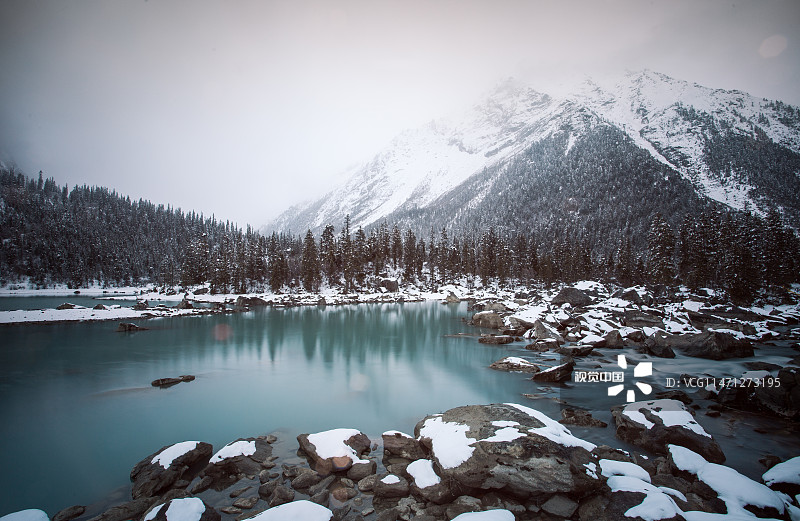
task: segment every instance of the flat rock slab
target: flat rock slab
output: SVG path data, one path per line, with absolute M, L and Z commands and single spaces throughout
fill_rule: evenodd
M 725 457 L 719 445 L 697 422 L 692 414 L 681 401 L 670 399 L 660 399 L 656 400 L 636 402 L 611 408 L 616 427 L 616 436 L 622 440 L 660 454 L 667 454 L 667 447 L 671 444 L 681 445 L 701 454 L 708 460 L 717 463 L 723 462 Z
M 540 412 L 517 404 L 496 404 L 454 408 L 440 415 L 428 416 L 416 425 L 415 434 L 430 451 L 436 473 L 445 481 L 451 481 L 463 487 L 487 490 L 501 490 L 522 497 L 539 494 L 574 493 L 580 494 L 595 490 L 601 486 L 601 481 L 588 473 L 585 466 L 597 459 L 590 452 L 595 445 L 575 437 L 564 427 Z

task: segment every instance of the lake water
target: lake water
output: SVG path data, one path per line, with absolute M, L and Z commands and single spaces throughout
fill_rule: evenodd
M 295 435 L 342 427 L 357 428 L 378 441 L 382 432 L 395 429 L 410 433 L 422 417 L 458 406 L 512 401 L 531 406 L 559 419 L 559 396 L 591 410 L 599 418 L 611 424 L 610 407 L 620 402 L 595 386 L 548 387 L 535 384 L 527 375 L 489 370 L 487 365 L 505 356 L 538 357 L 520 342 L 504 346 L 482 345 L 473 337 L 452 338 L 445 335 L 481 332 L 461 321 L 468 313 L 465 304 L 424 303 L 261 309 L 245 313 L 142 321 L 151 330 L 132 333 L 116 333 L 116 322 L 0 326 L 0 446 L 4 452 L 0 475 L 0 515 L 26 508 L 42 508 L 51 515 L 68 505 L 101 502 L 112 491 L 129 485 L 129 471 L 138 461 L 167 444 L 188 440 L 208 441 L 217 449 L 234 439 L 277 432 L 287 446 L 296 447 Z M 757 457 L 770 451 L 784 458 L 800 454 L 797 431 L 771 418 L 728 415 L 713 419 L 698 414 L 698 420 L 719 440 L 732 466 L 754 477 L 760 473 Z M 709 361 L 679 357 L 676 361 L 654 363 L 655 377 L 707 369 Z M 605 429 L 571 428 L 576 435 L 595 442 L 630 449 L 614 437 L 613 425 Z M 165 389 L 150 387 L 152 379 L 192 374 L 197 380 Z M 581 368 L 601 367 L 620 352 L 610 351 L 578 362 Z M 524 393 L 540 394 L 544 399 L 530 400 Z M 771 429 L 767 439 L 753 430 Z

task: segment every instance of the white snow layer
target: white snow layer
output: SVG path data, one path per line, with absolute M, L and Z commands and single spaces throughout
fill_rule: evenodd
M 416 486 L 422 489 L 439 484 L 441 481 L 440 477 L 435 473 L 432 460 L 420 459 L 409 464 L 406 470 L 413 479 Z
M 800 456 L 798 456 L 776 465 L 763 474 L 762 479 L 768 486 L 772 486 L 773 484 L 784 483 L 800 485 Z
M 625 517 L 640 517 L 646 521 L 653 521 L 672 518 L 683 513 L 671 497 L 662 490 L 650 483 L 637 478 L 625 475 L 614 475 L 608 479 L 607 484 L 613 492 L 624 491 L 645 493 L 646 497 L 639 505 L 632 507 L 625 512 Z
M 511 511 L 503 509 L 494 509 L 489 511 L 464 513 L 453 518 L 453 521 L 514 521 L 515 517 Z
M 729 514 L 751 515 L 744 507 L 749 504 L 758 507 L 772 507 L 782 514 L 785 508 L 784 503 L 780 496 L 763 484 L 754 481 L 731 468 L 721 465 L 708 462 L 700 455 L 684 447 L 675 445 L 669 445 L 668 449 L 677 468 L 694 474 L 702 481 L 717 492 L 718 497 L 725 503 Z
M 164 469 L 168 469 L 172 462 L 179 457 L 195 449 L 198 443 L 197 441 L 184 441 L 168 447 L 154 457 L 151 461 L 152 464 L 159 463 Z
M 530 429 L 529 432 L 542 436 L 554 442 L 565 446 L 574 447 L 582 447 L 589 451 L 593 450 L 596 446 L 589 442 L 573 436 L 569 430 L 561 424 L 551 419 L 544 414 L 534 409 L 517 404 L 507 403 L 506 405 L 513 407 L 525 413 L 543 423 L 543 427 Z
M 390 485 L 395 484 L 400 482 L 400 478 L 394 474 L 390 474 L 381 479 L 381 482 L 385 484 Z
M 627 476 L 639 479 L 650 483 L 651 481 L 650 475 L 640 466 L 633 463 L 606 459 L 601 459 L 599 462 L 602 475 L 606 477 L 617 476 Z
M 368 463 L 368 461 L 360 459 L 353 448 L 346 444 L 345 441 L 361 433 L 357 430 L 340 428 L 308 435 L 308 441 L 314 445 L 319 456 L 324 459 L 340 457 L 348 457 L 354 463 Z
M 642 425 L 649 429 L 656 425 L 646 418 L 641 410 L 645 409 L 658 416 L 667 427 L 676 426 L 686 429 L 706 437 L 711 437 L 695 420 L 691 414 L 685 407 L 683 403 L 676 400 L 668 399 L 661 399 L 652 401 L 640 402 L 636 402 L 629 404 L 623 409 L 622 413 L 633 421 Z
M 441 466 L 446 469 L 458 467 L 469 459 L 474 451 L 474 447 L 470 446 L 476 441 L 465 436 L 469 429 L 468 425 L 444 421 L 441 416 L 436 416 L 425 421 L 420 431 L 420 437 L 432 439 L 432 449 Z
M 167 521 L 198 521 L 204 512 L 206 508 L 202 500 L 191 496 L 190 498 L 176 499 L 171 500 L 165 514 Z M 155 518 L 158 512 L 165 504 L 162 503 L 151 509 L 144 518 L 143 521 L 150 521 Z
M 216 463 L 226 459 L 241 456 L 250 456 L 256 452 L 256 448 L 255 441 L 250 441 L 240 440 L 228 444 L 211 457 L 210 463 Z
M 271 508 L 251 518 L 251 521 L 329 521 L 333 516 L 333 512 L 327 508 L 307 500 L 300 500 Z
M 0 517 L 0 521 L 49 521 L 49 518 L 44 511 L 37 509 L 28 509 L 8 514 Z

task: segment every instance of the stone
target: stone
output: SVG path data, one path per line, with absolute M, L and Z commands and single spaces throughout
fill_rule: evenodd
M 66 302 L 56 307 L 57 310 L 68 310 L 76 308 L 76 305 L 71 303 Z
M 557 383 L 566 381 L 570 379 L 575 365 L 574 361 L 571 360 L 567 362 L 539 372 L 533 375 L 532 379 L 536 381 L 549 382 Z
M 534 323 L 532 330 L 533 337 L 538 340 L 555 340 L 560 345 L 565 343 L 563 336 L 551 326 L 537 319 Z
M 534 409 L 514 404 L 493 404 L 458 407 L 439 415 L 428 416 L 416 425 L 415 434 L 429 451 L 436 471 L 443 481 L 467 488 L 485 491 L 500 490 L 518 497 L 564 493 L 581 495 L 598 489 L 601 485 L 600 480 L 587 474 L 584 465 L 596 461 L 590 450 L 595 446 L 572 436 L 566 428 Z
M 607 427 L 607 423 L 597 419 L 593 418 L 589 412 L 584 410 L 571 408 L 566 408 L 561 410 L 562 419 L 558 422 L 565 425 L 574 425 L 586 427 L 596 427 L 603 428 Z
M 242 513 L 242 510 L 236 507 L 232 506 L 227 506 L 220 509 L 221 512 L 230 515 L 237 515 Z
M 269 304 L 267 301 L 258 297 L 251 297 L 239 296 L 234 304 L 238 307 L 257 307 L 268 306 Z
M 460 303 L 461 299 L 455 295 L 452 291 L 450 291 L 445 299 L 446 304 L 447 303 Z
M 594 347 L 591 345 L 578 345 L 576 346 L 561 346 L 555 350 L 555 352 L 564 356 L 571 357 L 583 357 L 589 355 L 593 351 Z
M 253 508 L 259 501 L 259 497 L 240 497 L 233 502 L 233 506 L 240 509 L 244 510 L 248 510 Z
M 120 332 L 130 332 L 147 330 L 147 328 L 138 325 L 133 323 L 120 323 L 115 331 Z
M 378 476 L 374 474 L 364 478 L 358 482 L 357 487 L 359 491 L 364 492 L 371 492 L 374 488 L 376 481 L 377 483 Z
M 407 434 L 397 431 L 388 431 L 382 434 L 382 438 L 384 449 L 384 457 L 389 456 L 394 456 L 410 460 L 414 460 L 424 458 L 425 454 L 421 445 L 415 438 Z
M 624 325 L 628 327 L 637 328 L 649 327 L 654 328 L 665 328 L 661 318 L 654 315 L 637 310 L 625 310 L 624 315 Z
M 517 372 L 536 373 L 540 371 L 540 368 L 536 365 L 523 359 L 515 357 L 506 357 L 491 364 L 489 368 L 497 370 Z
M 639 352 L 662 358 L 674 358 L 676 353 L 669 347 L 666 333 L 658 331 L 644 340 L 644 344 L 639 348 Z
M 506 326 L 502 316 L 493 311 L 481 311 L 474 314 L 472 318 L 472 323 L 474 326 L 494 329 L 499 329 Z
M 372 474 L 376 473 L 377 469 L 377 463 L 374 461 L 369 461 L 369 463 L 354 463 L 352 467 L 347 471 L 347 477 L 352 480 L 357 482 L 364 478 Z
M 366 435 L 354 429 L 335 429 L 313 434 L 301 434 L 297 436 L 300 448 L 309 458 L 312 468 L 322 475 L 326 475 L 335 472 L 347 471 L 362 455 L 369 452 L 371 443 Z M 312 443 L 316 439 L 324 439 L 326 444 L 330 446 L 335 443 L 341 445 L 345 453 L 349 452 L 349 455 L 342 456 L 338 455 L 332 456 L 325 454 L 320 455 L 317 451 L 317 447 Z
M 716 399 L 721 405 L 741 410 L 746 410 L 769 414 L 790 419 L 800 419 L 800 367 L 787 366 L 779 370 L 777 376 L 772 385 L 765 385 L 733 386 L 720 389 Z M 775 385 L 776 381 L 780 383 L 779 387 Z
M 604 345 L 605 348 L 616 349 L 620 349 L 624 347 L 624 341 L 619 331 L 620 330 L 610 330 L 604 337 L 605 344 Z
M 142 497 L 110 508 L 101 514 L 90 519 L 89 521 L 126 521 L 140 516 L 146 512 L 155 502 L 156 498 L 146 498 Z
M 253 480 L 263 469 L 262 465 L 272 454 L 272 447 L 264 437 L 238 439 L 228 444 L 215 454 L 203 470 L 200 476 L 212 478 L 212 488 L 219 491 L 231 486 L 243 476 L 252 476 Z
M 379 283 L 379 287 L 385 288 L 390 292 L 399 292 L 399 284 L 397 279 L 391 278 L 382 278 Z
M 212 477 L 208 476 L 205 476 L 199 480 L 192 488 L 190 492 L 193 494 L 198 494 L 210 488 L 214 481 Z
M 174 487 L 178 480 L 185 479 L 191 480 L 194 476 L 189 473 L 190 468 L 198 466 L 208 461 L 212 454 L 213 449 L 210 444 L 203 442 L 184 442 L 176 444 L 165 446 L 145 458 L 135 465 L 130 474 L 130 478 L 133 483 L 131 492 L 133 499 L 161 495 L 170 488 Z M 167 464 L 166 469 L 161 463 Z
M 79 505 L 75 505 L 61 510 L 53 516 L 52 521 L 70 521 L 84 514 L 86 507 Z
M 291 487 L 297 490 L 303 489 L 307 489 L 320 482 L 323 478 L 315 471 L 310 469 L 306 469 L 309 471 L 299 473 L 291 482 Z
M 448 519 L 454 519 L 462 514 L 470 512 L 478 512 L 483 510 L 483 505 L 479 499 L 471 496 L 464 495 L 457 498 L 449 505 L 446 508 L 446 514 Z
M 94 310 L 106 310 L 108 309 L 105 305 L 101 304 L 98 304 L 93 307 Z
M 614 293 L 612 297 L 627 301 L 640 306 L 645 304 L 645 303 L 640 294 L 633 288 L 626 289 L 622 289 Z
M 194 309 L 194 308 L 193 304 L 189 301 L 185 299 L 183 299 L 176 305 L 176 309 L 182 310 L 185 309 Z
M 378 477 L 373 488 L 373 492 L 376 497 L 392 498 L 395 497 L 403 497 L 408 496 L 410 489 L 408 481 L 403 477 L 398 476 L 394 474 L 385 474 Z
M 500 345 L 512 343 L 514 341 L 514 337 L 510 335 L 483 335 L 478 339 L 479 343 L 494 345 Z
M 558 340 L 553 339 L 549 339 L 545 340 L 537 340 L 536 342 L 526 345 L 525 349 L 537 352 L 544 352 L 552 350 L 556 350 L 559 346 Z
M 547 513 L 565 518 L 571 517 L 578 507 L 578 503 L 567 497 L 561 494 L 556 494 L 546 501 L 541 507 Z
M 273 507 L 292 502 L 295 497 L 295 493 L 292 489 L 282 485 L 277 485 L 273 491 L 268 501 L 269 507 Z
M 686 447 L 702 455 L 709 461 L 720 463 L 725 462 L 725 456 L 717 443 L 696 421 L 691 413 L 681 401 L 668 399 L 660 399 L 649 401 L 635 402 L 611 408 L 616 427 L 616 436 L 624 441 L 662 455 L 668 454 L 667 446 L 673 444 Z M 663 421 L 669 416 L 669 422 Z
M 143 300 L 141 301 L 137 301 L 135 305 L 133 306 L 133 310 L 140 311 L 148 310 L 149 304 L 147 300 Z
M 687 347 L 683 349 L 683 353 L 689 356 L 718 360 L 743 357 L 750 357 L 754 355 L 754 351 L 751 343 L 745 339 L 738 339 L 729 333 L 714 331 L 706 331 L 706 332 L 691 336 L 691 344 Z
M 569 304 L 573 307 L 583 307 L 592 303 L 593 299 L 582 291 L 571 287 L 565 287 L 553 298 L 552 303 L 553 306 L 560 306 L 564 304 Z

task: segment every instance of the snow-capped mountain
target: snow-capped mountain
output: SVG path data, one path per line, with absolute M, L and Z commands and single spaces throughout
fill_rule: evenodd
M 796 227 L 800 221 L 800 110 L 780 102 L 757 98 L 742 92 L 706 88 L 650 71 L 629 73 L 613 82 L 584 81 L 565 94 L 544 94 L 519 81 L 507 80 L 459 117 L 445 118 L 399 135 L 341 187 L 312 204 L 288 210 L 265 228 L 300 233 L 307 229 L 318 230 L 326 224 L 340 225 L 349 213 L 353 227 L 369 225 L 385 218 L 406 221 L 414 227 L 449 225 L 460 219 L 463 226 L 471 212 L 482 215 L 479 220 L 486 223 L 487 197 L 494 206 L 508 204 L 496 194 L 512 191 L 515 204 L 531 207 L 516 189 L 533 182 L 539 192 L 553 190 L 552 202 L 560 204 L 575 197 L 590 180 L 576 181 L 573 177 L 596 168 L 614 182 L 631 174 L 643 163 L 653 163 L 646 174 L 683 187 L 683 196 L 716 201 L 737 209 L 748 209 L 760 213 L 771 207 L 778 207 Z M 578 164 L 553 166 L 578 153 L 577 145 L 590 148 L 582 153 L 598 154 L 597 145 L 617 150 L 614 157 L 604 157 L 602 166 L 582 159 Z M 593 204 L 584 192 L 579 207 Z M 598 145 L 610 139 L 615 146 Z M 559 151 L 541 149 L 544 144 Z M 546 205 L 539 205 L 537 211 L 546 211 Z

